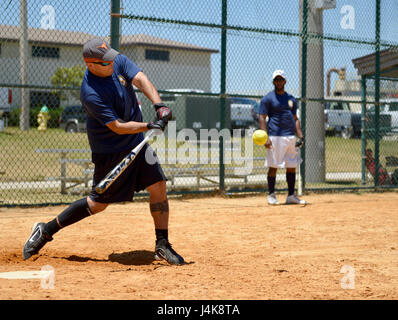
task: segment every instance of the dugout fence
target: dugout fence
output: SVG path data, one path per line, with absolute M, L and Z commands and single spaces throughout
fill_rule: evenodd
M 258 112 L 260 99 L 273 89 L 271 76 L 275 69 L 284 69 L 287 76 L 286 91 L 297 98 L 299 109 L 298 113 L 305 137 L 304 147 L 300 150 L 303 161 L 298 170 L 297 188 L 299 192 L 315 190 L 374 190 L 398 187 L 398 96 L 398 55 L 395 37 L 397 6 L 393 0 L 376 0 L 361 4 L 356 1 L 317 1 L 313 0 L 273 1 L 202 0 L 188 1 L 87 1 L 79 4 L 21 0 L 1 2 L 0 48 L 0 206 L 63 204 L 76 200 L 91 189 L 92 165 L 85 129 L 85 113 L 79 101 L 80 84 L 85 70 L 81 52 L 84 42 L 96 36 L 105 39 L 116 49 L 130 58 L 147 74 L 173 112 L 174 118 L 164 135 L 151 142 L 168 177 L 168 194 L 266 192 L 265 148 L 251 144 L 251 133 L 258 128 Z M 138 92 L 144 122 L 152 120 L 154 115 L 150 101 Z M 277 190 L 281 192 L 286 189 L 284 170 L 278 170 Z M 38 127 L 44 118 L 48 119 L 46 131 Z

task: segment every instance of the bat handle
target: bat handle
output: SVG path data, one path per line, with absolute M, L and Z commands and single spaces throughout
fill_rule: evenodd
M 159 129 L 150 129 L 152 130 L 148 131 L 147 136 L 146 134 L 145 139 L 147 139 L 147 140 L 153 135 L 157 136 L 163 134 L 163 131 Z
M 151 131 L 150 129 L 146 135 L 145 136 L 144 138 L 147 142 L 151 136 L 154 135 L 155 131 L 155 129 L 151 129 Z

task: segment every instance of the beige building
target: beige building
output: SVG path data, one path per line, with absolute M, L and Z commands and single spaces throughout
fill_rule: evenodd
M 142 34 L 126 35 L 120 37 L 120 51 L 131 59 L 144 71 L 159 90 L 176 89 L 193 89 L 207 91 L 211 91 L 211 54 L 219 51 L 203 47 Z M 76 65 L 84 65 L 82 58 L 82 47 L 85 42 L 96 35 L 86 33 L 60 30 L 48 30 L 29 27 L 28 31 L 27 76 L 27 83 L 34 88 L 29 88 L 31 106 L 37 100 L 54 99 L 50 88 L 41 88 L 51 86 L 51 78 L 58 67 L 70 67 Z M 16 26 L 0 25 L 0 86 L 6 87 L 12 84 L 20 84 L 20 69 L 19 48 L 20 28 Z M 13 106 L 18 107 L 20 103 L 19 89 L 13 88 Z M 70 98 L 68 102 L 63 100 L 62 104 L 77 103 Z M 101 37 L 108 41 L 108 37 Z

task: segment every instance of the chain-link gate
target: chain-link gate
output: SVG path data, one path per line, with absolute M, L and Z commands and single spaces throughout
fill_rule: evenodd
M 164 135 L 151 141 L 168 178 L 168 193 L 262 191 L 267 189 L 267 170 L 264 166 L 266 148 L 252 144 L 251 133 L 260 126 L 258 112 L 261 98 L 273 90 L 272 73 L 277 69 L 283 69 L 287 76 L 286 90 L 299 101 L 299 116 L 305 139 L 301 152 L 303 160 L 297 173 L 297 186 L 300 191 L 321 189 L 326 190 L 396 187 L 398 182 L 397 102 L 398 54 L 395 39 L 397 4 L 391 0 L 377 0 L 365 3 L 353 0 L 321 1 L 312 0 L 272 1 L 201 0 L 177 1 L 130 1 L 126 0 L 70 2 L 12 0 L 1 2 L 0 50 L 0 206 L 68 203 L 91 190 L 93 168 L 89 145 L 85 131 L 86 115 L 79 98 L 80 86 L 86 67 L 82 58 L 82 44 L 94 37 L 101 37 L 137 64 L 155 85 L 165 103 L 172 107 L 174 118 Z M 154 119 L 154 113 L 150 101 L 136 90 L 145 122 Z M 286 189 L 284 170 L 279 170 L 277 178 L 277 190 Z

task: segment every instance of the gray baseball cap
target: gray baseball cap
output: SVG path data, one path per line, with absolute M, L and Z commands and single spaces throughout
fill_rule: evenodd
M 111 48 L 107 42 L 99 38 L 93 38 L 85 43 L 83 47 L 83 57 L 86 59 L 99 59 L 105 61 L 113 61 L 115 58 L 119 53 L 119 52 Z

